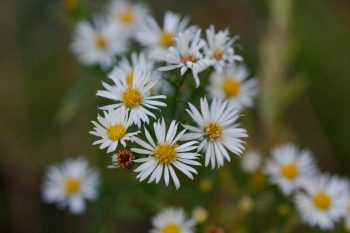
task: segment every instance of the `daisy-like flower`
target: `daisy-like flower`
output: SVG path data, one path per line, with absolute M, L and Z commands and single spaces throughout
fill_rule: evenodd
M 254 98 L 257 94 L 257 80 L 254 78 L 247 80 L 248 76 L 248 72 L 246 68 L 242 65 L 236 65 L 232 64 L 224 68 L 222 72 L 214 72 L 210 77 L 210 84 L 208 87 L 208 93 L 213 97 L 224 99 L 228 99 L 231 105 L 233 105 L 242 110 L 245 107 L 252 107 Z
M 243 156 L 241 162 L 241 166 L 242 170 L 248 173 L 254 173 L 258 171 L 261 166 L 262 162 L 262 158 L 260 154 L 259 154 L 255 151 L 249 151 Z
M 333 229 L 336 222 L 342 219 L 346 215 L 349 201 L 349 198 L 347 190 L 347 183 L 346 181 L 335 176 L 331 176 L 327 174 L 322 174 L 324 175 L 317 176 L 307 179 L 303 182 L 303 190 L 296 195 L 295 200 L 297 208 L 304 222 L 312 226 L 318 226 L 322 229 L 327 230 Z
M 133 141 L 134 137 L 139 133 L 139 131 L 135 132 L 128 132 L 128 128 L 131 126 L 132 122 L 128 117 L 126 111 L 114 110 L 110 108 L 108 111 L 104 111 L 104 116 L 97 115 L 99 116 L 97 118 L 98 122 L 92 121 L 94 126 L 93 131 L 88 132 L 91 134 L 101 138 L 93 143 L 93 145 L 100 144 L 100 149 L 108 148 L 107 153 L 115 151 L 119 144 L 121 144 L 125 147 L 127 141 Z
M 150 16 L 145 21 L 140 27 L 136 34 L 136 38 L 141 45 L 145 46 L 148 50 L 152 57 L 158 57 L 163 56 L 168 51 L 169 47 L 173 46 L 175 43 L 174 37 L 180 32 L 184 32 L 188 25 L 189 20 L 187 17 L 182 19 L 179 15 L 168 11 L 165 13 L 163 25 L 164 26 L 160 27 L 154 18 Z
M 121 32 L 121 28 L 107 20 L 107 21 L 101 17 L 96 17 L 92 23 L 85 21 L 80 22 L 77 26 L 75 32 L 74 38 L 72 44 L 72 51 L 76 54 L 83 64 L 87 65 L 91 65 L 98 64 L 103 68 L 108 68 L 112 65 L 115 60 L 116 55 L 126 51 L 127 47 L 127 43 L 126 39 Z
M 290 194 L 301 186 L 303 181 L 316 174 L 317 172 L 315 161 L 310 151 L 306 150 L 299 150 L 295 145 L 287 144 L 276 147 L 272 152 L 271 158 L 267 160 L 265 166 L 264 171 L 269 177 L 270 183 L 278 185 L 284 194 L 288 195 Z
M 192 180 L 193 178 L 192 174 L 197 174 L 197 171 L 191 166 L 198 166 L 201 164 L 197 160 L 199 154 L 192 151 L 197 149 L 197 141 L 189 141 L 180 145 L 178 143 L 179 139 L 183 136 L 187 129 L 182 130 L 177 136 L 178 123 L 176 121 L 172 121 L 168 130 L 166 130 L 166 125 L 164 119 L 157 122 L 153 125 L 156 141 L 154 141 L 147 129 L 144 129 L 148 143 L 138 138 L 135 138 L 135 142 L 144 148 L 133 148 L 132 151 L 139 154 L 147 155 L 148 157 L 133 160 L 137 163 L 142 163 L 134 171 L 138 173 L 137 178 L 141 181 L 145 180 L 146 178 L 150 176 L 148 183 L 155 181 L 158 183 L 164 172 L 164 181 L 167 186 L 169 182 L 171 176 L 177 190 L 180 186 L 180 182 L 175 172 L 174 167 L 179 170 Z
M 63 208 L 68 207 L 69 211 L 75 214 L 79 214 L 85 211 L 85 204 L 84 199 L 89 200 L 94 200 L 98 197 L 97 187 L 99 183 L 99 175 L 97 171 L 89 167 L 87 160 L 83 158 L 78 158 L 76 159 L 67 159 L 61 164 L 52 165 L 47 171 L 43 183 L 42 190 L 43 200 L 48 203 L 56 203 L 59 208 Z
M 127 149 L 122 149 L 112 156 L 112 165 L 109 165 L 108 168 L 117 168 L 122 167 L 123 169 L 127 169 L 132 167 L 134 158 L 134 156 L 133 152 Z
M 207 41 L 207 45 L 205 48 L 205 52 L 208 57 L 212 60 L 212 63 L 217 71 L 221 72 L 227 63 L 231 64 L 235 61 L 242 61 L 242 57 L 235 54 L 233 46 L 235 39 L 230 37 L 228 30 L 220 31 L 216 33 L 213 25 L 206 30 Z
M 181 208 L 167 208 L 153 217 L 151 221 L 153 226 L 153 228 L 148 232 L 153 233 L 193 233 L 194 231 L 194 221 L 191 219 L 187 220 L 186 217 L 184 210 Z
M 168 63 L 168 65 L 159 68 L 160 71 L 166 71 L 175 69 L 179 68 L 182 77 L 189 68 L 191 70 L 197 86 L 198 88 L 200 81 L 198 75 L 198 73 L 206 69 L 211 63 L 210 59 L 205 58 L 202 51 L 205 45 L 205 41 L 201 37 L 201 30 L 199 29 L 194 33 L 191 29 L 184 32 L 180 32 L 175 38 L 175 45 L 169 48 L 168 52 L 160 58 Z
M 223 166 L 225 157 L 230 162 L 230 157 L 229 152 L 239 155 L 243 152 L 244 148 L 242 138 L 248 136 L 246 130 L 239 127 L 236 122 L 239 116 L 237 111 L 231 106 L 229 106 L 227 101 L 221 101 L 217 99 L 213 99 L 210 108 L 206 98 L 202 98 L 200 101 L 200 111 L 198 111 L 196 107 L 191 104 L 189 104 L 190 109 L 187 109 L 188 114 L 190 115 L 194 122 L 198 123 L 198 127 L 194 127 L 188 125 L 184 126 L 192 132 L 183 136 L 181 140 L 197 140 L 201 142 L 199 145 L 198 150 L 203 150 L 205 153 L 205 166 L 207 166 L 211 163 L 212 168 Z
M 140 25 L 140 23 L 144 21 L 148 13 L 148 9 L 144 4 L 138 3 L 131 3 L 130 1 L 120 0 L 112 0 L 108 6 L 107 10 L 109 14 L 110 19 L 115 22 L 123 28 L 125 33 L 129 36 L 133 36 L 133 33 L 137 30 Z
M 101 108 L 103 109 L 114 108 L 118 111 L 125 112 L 129 112 L 129 118 L 139 127 L 141 126 L 141 122 L 149 123 L 149 116 L 155 118 L 155 115 L 147 109 L 159 109 L 158 107 L 167 105 L 157 99 L 164 99 L 167 97 L 164 95 L 156 95 L 152 96 L 150 90 L 158 81 L 151 77 L 152 73 L 143 71 L 140 67 L 135 67 L 133 74 L 132 83 L 128 82 L 125 78 L 120 79 L 110 78 L 114 81 L 115 85 L 112 86 L 106 83 L 102 82 L 102 83 L 106 90 L 101 90 L 97 92 L 97 95 L 110 99 L 114 100 L 118 103 Z

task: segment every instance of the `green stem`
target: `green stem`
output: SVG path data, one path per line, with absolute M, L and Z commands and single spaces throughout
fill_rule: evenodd
M 174 119 L 177 113 L 178 96 L 180 89 L 184 82 L 186 78 L 186 75 L 182 75 L 184 76 L 181 76 L 180 80 L 175 87 L 175 90 L 173 98 L 172 109 L 172 115 L 171 113 L 172 119 Z

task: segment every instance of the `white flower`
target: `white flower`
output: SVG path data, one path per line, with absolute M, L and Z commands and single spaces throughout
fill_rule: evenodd
M 85 208 L 85 204 L 84 199 L 89 200 L 94 200 L 98 196 L 97 189 L 99 182 L 99 175 L 96 170 L 89 168 L 88 163 L 84 158 L 78 158 L 76 159 L 67 159 L 61 164 L 51 166 L 47 171 L 44 179 L 42 188 L 43 200 L 48 203 L 56 203 L 59 208 L 63 208 L 68 207 L 71 213 L 78 214 L 84 212 Z
M 156 141 L 154 141 L 147 129 L 144 129 L 148 143 L 138 138 L 134 139 L 136 143 L 143 147 L 143 149 L 133 148 L 132 151 L 141 154 L 147 155 L 149 157 L 133 160 L 137 163 L 143 163 L 134 170 L 139 173 L 136 177 L 142 181 L 148 177 L 151 176 L 148 182 L 149 184 L 155 180 L 157 184 L 164 172 L 164 181 L 167 186 L 169 183 L 169 176 L 171 176 L 177 189 L 181 186 L 173 167 L 175 167 L 191 179 L 193 179 L 192 173 L 197 174 L 197 171 L 191 166 L 197 166 L 201 164 L 197 161 L 196 161 L 199 154 L 192 151 L 197 149 L 197 141 L 190 141 L 180 145 L 179 146 L 178 141 L 186 131 L 186 129 L 182 130 L 177 136 L 178 123 L 176 121 L 172 121 L 167 133 L 164 118 L 153 124 Z
M 310 151 L 306 150 L 299 150 L 295 145 L 287 144 L 276 147 L 272 152 L 272 156 L 267 160 L 264 168 L 265 172 L 269 177 L 270 183 L 278 185 L 284 194 L 288 195 L 299 188 L 304 180 L 315 174 L 317 170 L 314 159 Z
M 140 25 L 140 23 L 144 21 L 148 13 L 148 9 L 144 4 L 138 3 L 132 3 L 128 1 L 120 0 L 112 0 L 108 6 L 107 9 L 110 19 L 119 25 L 124 29 L 124 33 L 125 33 L 129 36 L 133 36 L 133 33 L 137 30 Z
M 128 119 L 126 111 L 121 111 L 110 109 L 108 111 L 104 111 L 104 115 L 102 118 L 99 114 L 97 118 L 98 122 L 92 121 L 94 125 L 94 130 L 89 133 L 101 138 L 93 143 L 93 145 L 100 144 L 100 149 L 108 148 L 107 153 L 115 151 L 119 144 L 119 143 L 126 147 L 126 141 L 133 141 L 135 135 L 137 135 L 140 131 L 134 132 L 127 132 L 132 122 Z
M 127 47 L 127 42 L 125 38 L 121 32 L 121 28 L 114 24 L 109 21 L 104 20 L 102 17 L 96 17 L 93 22 L 93 24 L 87 21 L 83 21 L 78 24 L 75 31 L 74 39 L 72 43 L 72 51 L 76 54 L 83 64 L 87 65 L 91 65 L 98 64 L 103 68 L 108 68 L 112 65 L 115 60 L 115 56 L 121 53 L 126 51 Z
M 194 222 L 192 219 L 188 220 L 186 220 L 185 211 L 181 208 L 167 208 L 152 218 L 152 222 L 153 228 L 148 232 L 153 233 L 194 233 Z
M 241 162 L 241 166 L 242 170 L 248 173 L 252 173 L 257 172 L 260 167 L 262 162 L 262 158 L 260 154 L 259 154 L 255 151 L 249 151 L 243 156 L 242 157 Z
M 213 99 L 210 108 L 206 98 L 202 98 L 200 101 L 200 112 L 191 104 L 189 104 L 190 109 L 187 109 L 188 114 L 190 115 L 194 122 L 198 123 L 198 127 L 194 127 L 188 125 L 184 126 L 193 132 L 187 134 L 180 140 L 199 140 L 201 143 L 197 149 L 205 151 L 205 166 L 207 166 L 211 163 L 212 168 L 223 166 L 225 157 L 230 162 L 230 157 L 229 152 L 239 155 L 244 151 L 243 141 L 239 138 L 247 137 L 246 129 L 239 128 L 236 122 L 239 116 L 237 111 L 231 106 L 229 106 L 227 101 L 223 102 L 217 99 Z
M 307 179 L 303 182 L 303 190 L 296 194 L 295 200 L 297 208 L 304 222 L 312 226 L 318 226 L 322 229 L 327 230 L 333 229 L 336 222 L 342 219 L 346 215 L 349 201 L 349 196 L 346 181 L 335 176 L 331 176 L 327 174 L 317 176 Z
M 163 95 L 156 95 L 152 96 L 150 92 L 151 88 L 155 86 L 158 80 L 150 76 L 154 73 L 144 71 L 139 67 L 135 67 L 131 84 L 128 83 L 126 78 L 118 79 L 110 77 L 113 81 L 116 84 L 112 86 L 106 83 L 102 82 L 102 83 L 106 90 L 101 90 L 97 92 L 97 95 L 100 96 L 117 101 L 117 103 L 115 104 L 103 107 L 102 109 L 107 109 L 111 107 L 115 108 L 118 111 L 127 112 L 129 113 L 129 117 L 139 128 L 141 125 L 141 121 L 144 122 L 149 123 L 149 116 L 155 118 L 155 115 L 147 109 L 159 109 L 158 106 L 166 106 L 166 104 L 162 102 L 158 101 L 158 99 L 164 99 L 167 97 Z
M 152 57 L 158 57 L 163 56 L 168 51 L 169 47 L 173 46 L 175 42 L 174 37 L 180 32 L 184 32 L 188 24 L 189 20 L 187 17 L 181 20 L 179 15 L 168 11 L 165 13 L 163 25 L 161 28 L 153 17 L 148 17 L 141 25 L 139 29 L 136 33 L 136 38 L 140 44 L 146 47 Z
M 204 57 L 202 51 L 205 45 L 205 41 L 200 37 L 201 31 L 199 28 L 195 33 L 191 29 L 184 32 L 180 32 L 176 38 L 175 36 L 175 45 L 169 48 L 168 52 L 163 56 L 159 59 L 165 60 L 169 65 L 164 66 L 158 69 L 161 71 L 166 71 L 175 69 L 180 68 L 181 75 L 182 77 L 189 68 L 191 70 L 197 86 L 198 87 L 200 82 L 199 80 L 198 73 L 206 69 L 210 64 L 210 60 Z
M 213 97 L 224 99 L 228 99 L 231 105 L 233 105 L 242 110 L 245 107 L 252 107 L 254 98 L 257 94 L 257 80 L 254 78 L 247 80 L 248 76 L 248 72 L 243 65 L 236 65 L 232 64 L 224 68 L 222 72 L 214 72 L 210 77 L 210 84 L 208 87 L 208 93 Z
M 235 61 L 242 61 L 242 57 L 238 55 L 235 55 L 233 44 L 236 40 L 229 36 L 229 32 L 226 28 L 226 30 L 215 33 L 215 29 L 214 26 L 210 26 L 206 31 L 207 39 L 207 45 L 205 48 L 205 52 L 207 56 L 211 59 L 212 63 L 217 71 L 221 72 L 227 63 L 231 64 Z

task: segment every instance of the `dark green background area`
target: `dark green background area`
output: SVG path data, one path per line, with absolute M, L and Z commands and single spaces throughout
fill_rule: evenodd
M 94 139 L 88 132 L 91 127 L 90 121 L 96 117 L 98 100 L 95 96 L 96 89 L 104 76 L 92 69 L 83 68 L 68 49 L 74 24 L 81 15 L 89 17 L 100 9 L 104 1 L 83 0 L 84 10 L 72 13 L 64 10 L 60 1 L 52 0 L 2 0 L 0 10 L 0 213 L 0 232 L 57 232 L 61 229 L 80 228 L 72 222 L 83 222 L 83 220 L 68 215 L 63 217 L 59 212 L 41 204 L 40 189 L 41 178 L 48 164 L 66 157 L 86 154 L 92 162 L 103 169 L 108 163 L 108 157 L 98 154 L 96 148 L 90 145 Z M 304 92 L 289 106 L 283 116 L 283 124 L 294 133 L 295 143 L 311 149 L 317 157 L 322 170 L 350 176 L 350 0 L 294 0 L 291 18 L 290 33 L 292 48 L 289 55 L 290 64 L 287 72 L 290 76 L 301 75 L 307 80 L 308 85 Z M 153 0 L 148 2 L 156 17 L 160 20 L 167 9 L 191 16 L 192 22 L 204 28 L 212 24 L 221 29 L 228 27 L 234 35 L 240 35 L 240 50 L 253 74 L 257 74 L 259 67 L 259 51 L 260 41 L 267 31 L 269 13 L 267 0 L 171 0 L 163 1 Z M 78 95 L 70 97 L 74 101 L 82 95 L 83 99 L 69 119 L 62 123 L 57 115 L 71 88 L 86 79 L 90 80 L 89 85 L 81 88 Z M 49 231 L 49 225 L 62 221 L 65 225 Z M 113 174 L 108 171 L 106 178 L 113 179 Z M 182 194 L 191 196 L 191 191 L 187 190 Z M 118 173 L 118 178 L 123 179 L 123 175 Z M 139 216 L 131 211 L 130 216 Z M 147 190 L 145 197 L 152 192 Z M 137 189 L 131 184 L 130 189 Z M 46 213 L 53 214 L 49 218 Z M 250 132 L 253 138 L 255 132 Z M 42 218 L 47 222 L 42 224 Z

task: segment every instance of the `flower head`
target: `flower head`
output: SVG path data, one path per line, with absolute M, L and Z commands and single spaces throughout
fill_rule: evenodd
M 168 208 L 159 213 L 155 216 L 152 218 L 152 222 L 153 228 L 148 232 L 153 233 L 193 233 L 194 231 L 194 222 L 192 219 L 186 220 L 186 218 L 184 210 L 180 208 Z
M 108 168 L 116 168 L 121 167 L 124 169 L 128 169 L 132 168 L 134 157 L 134 156 L 133 152 L 127 149 L 124 149 L 120 150 L 115 154 L 112 157 L 112 165 L 108 166 Z
M 143 148 L 133 148 L 132 151 L 139 154 L 147 155 L 147 157 L 134 160 L 137 163 L 143 163 L 134 170 L 139 173 L 137 177 L 142 181 L 151 176 L 148 182 L 152 182 L 155 180 L 158 184 L 164 172 L 164 180 L 167 186 L 169 183 L 169 176 L 172 178 L 177 189 L 180 187 L 180 183 L 174 169 L 174 166 L 192 180 L 193 178 L 192 173 L 197 174 L 197 171 L 191 166 L 198 166 L 201 164 L 197 161 L 198 154 L 192 151 L 197 149 L 197 141 L 189 141 L 180 145 L 177 143 L 186 131 L 186 129 L 181 131 L 177 136 L 178 123 L 176 121 L 172 121 L 168 130 L 167 131 L 164 119 L 157 121 L 153 126 L 154 132 L 156 137 L 156 141 L 154 141 L 147 129 L 144 129 L 148 143 L 138 138 L 134 141 Z
M 241 166 L 242 170 L 248 173 L 253 173 L 258 171 L 261 166 L 262 160 L 262 159 L 261 155 L 254 151 L 248 151 L 243 157 L 242 155 Z
M 82 158 L 76 159 L 67 159 L 61 164 L 51 166 L 46 173 L 43 184 L 42 191 L 44 201 L 48 203 L 56 203 L 59 208 L 68 207 L 71 212 L 75 214 L 82 213 L 85 209 L 85 204 L 84 199 L 88 200 L 92 200 L 96 198 L 98 194 L 97 192 L 97 188 L 99 181 L 99 176 L 98 172 L 88 166 L 88 162 Z
M 186 110 L 196 124 L 197 123 L 199 127 L 194 127 L 188 125 L 184 126 L 192 132 L 186 134 L 181 140 L 199 140 L 200 142 L 198 149 L 205 151 L 205 166 L 208 166 L 210 162 L 213 169 L 216 165 L 219 167 L 223 166 L 225 157 L 230 162 L 230 157 L 229 152 L 239 155 L 243 152 L 244 148 L 242 138 L 247 136 L 246 130 L 238 127 L 236 121 L 239 116 L 237 111 L 231 106 L 229 106 L 227 101 L 224 102 L 217 99 L 213 99 L 210 108 L 206 98 L 202 98 L 200 101 L 200 112 L 196 107 L 191 104 L 189 104 L 190 109 Z

